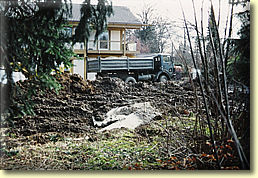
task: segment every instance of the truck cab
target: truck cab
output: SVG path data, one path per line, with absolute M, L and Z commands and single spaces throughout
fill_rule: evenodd
M 154 70 L 157 72 L 156 75 L 155 79 L 156 81 L 165 82 L 168 80 L 172 79 L 172 78 L 174 74 L 174 63 L 172 57 L 168 54 L 158 54 L 158 55 L 154 57 Z

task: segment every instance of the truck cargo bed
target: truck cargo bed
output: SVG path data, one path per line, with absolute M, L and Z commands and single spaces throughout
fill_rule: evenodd
M 127 70 L 125 71 L 144 70 L 153 70 L 154 68 L 154 62 L 153 58 L 121 58 L 107 59 L 103 59 L 99 58 L 97 59 L 91 59 L 87 60 L 87 68 L 88 72 L 93 72 L 116 71 Z

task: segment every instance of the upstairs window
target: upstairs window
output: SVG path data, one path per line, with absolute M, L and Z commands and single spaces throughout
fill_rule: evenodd
M 111 30 L 113 31 L 110 31 L 110 50 L 119 50 L 120 52 L 121 48 L 121 42 L 120 35 L 120 31 L 115 30 Z
M 99 49 L 102 50 L 108 50 L 109 48 L 109 35 L 108 31 L 103 32 L 100 36 L 99 34 Z

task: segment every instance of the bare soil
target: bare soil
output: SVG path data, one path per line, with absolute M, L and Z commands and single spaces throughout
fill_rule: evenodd
M 185 87 L 183 87 L 171 82 L 165 84 L 161 83 L 144 83 L 140 82 L 134 85 L 128 85 L 120 79 L 116 78 L 104 78 L 94 81 L 85 81 L 78 75 L 74 74 L 74 75 L 65 74 L 56 77 L 62 86 L 62 88 L 57 94 L 55 91 L 37 92 L 37 95 L 32 97 L 31 99 L 34 104 L 34 111 L 36 115 L 32 116 L 16 117 L 9 126 L 9 133 L 17 135 L 27 136 L 39 133 L 53 132 L 64 133 L 72 132 L 77 133 L 85 133 L 97 130 L 94 125 L 93 120 L 98 121 L 102 121 L 106 118 L 106 113 L 112 109 L 117 107 L 126 106 L 137 103 L 150 102 L 153 107 L 158 109 L 161 114 L 165 114 L 172 111 L 175 112 L 179 112 L 188 115 L 194 108 L 194 95 L 187 84 Z M 20 83 L 21 88 L 25 89 L 29 82 L 28 80 Z M 185 108 L 187 105 L 187 111 Z

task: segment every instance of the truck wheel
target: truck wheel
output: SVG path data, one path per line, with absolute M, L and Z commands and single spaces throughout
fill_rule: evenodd
M 125 83 L 131 84 L 135 84 L 136 82 L 135 78 L 133 77 L 127 77 L 125 81 Z
M 159 77 L 159 81 L 163 83 L 165 83 L 169 80 L 168 79 L 166 75 L 162 75 Z

